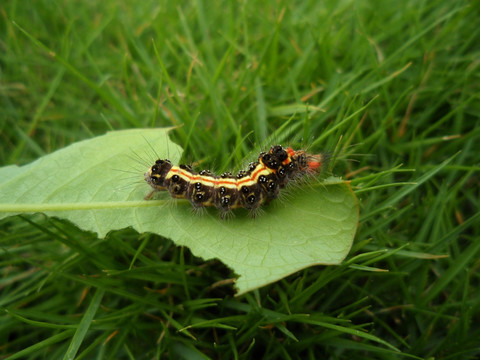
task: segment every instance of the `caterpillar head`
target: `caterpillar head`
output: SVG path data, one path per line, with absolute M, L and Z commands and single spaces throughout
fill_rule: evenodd
M 150 167 L 144 175 L 145 180 L 153 189 L 158 190 L 166 190 L 165 183 L 166 176 L 172 167 L 172 163 L 167 159 L 163 160 L 159 159 Z

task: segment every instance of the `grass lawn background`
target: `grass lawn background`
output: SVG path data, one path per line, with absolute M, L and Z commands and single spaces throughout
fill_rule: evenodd
M 338 153 L 334 174 L 350 179 L 359 199 L 361 220 L 347 266 L 309 268 L 273 284 L 238 297 L 233 297 L 232 272 L 217 261 L 205 262 L 166 239 L 129 230 L 115 232 L 102 240 L 60 220 L 39 215 L 8 218 L 0 222 L 0 358 L 116 358 L 137 359 L 168 358 L 364 359 L 374 358 L 469 359 L 480 355 L 479 227 L 480 113 L 480 5 L 467 1 L 312 1 L 176 2 L 135 2 L 9 1 L 0 4 L 0 163 L 23 165 L 74 142 L 110 131 L 128 128 L 178 126 L 171 137 L 185 149 L 184 161 L 220 171 L 239 167 L 259 148 L 269 148 L 272 133 L 280 142 Z M 140 253 L 133 271 L 128 271 L 134 257 Z

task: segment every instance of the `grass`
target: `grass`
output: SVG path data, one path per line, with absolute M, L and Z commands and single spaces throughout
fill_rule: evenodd
M 480 354 L 479 226 L 479 153 L 475 146 L 480 141 L 478 4 L 466 1 L 385 1 L 225 2 L 220 7 L 204 1 L 179 3 L 38 1 L 31 3 L 9 0 L 0 7 L 0 164 L 25 164 L 66 145 L 112 130 L 137 127 L 178 126 L 172 137 L 185 149 L 184 160 L 205 168 L 227 169 L 241 166 L 248 157 L 276 141 L 338 153 L 334 172 L 352 180 L 361 206 L 361 221 L 352 251 L 342 266 L 309 268 L 273 284 L 236 298 L 230 281 L 235 275 L 218 261 L 205 262 L 166 239 L 125 229 L 102 240 L 63 221 L 38 215 L 14 217 L 1 221 L 0 358 L 162 358 L 369 359 L 373 358 L 474 359 Z

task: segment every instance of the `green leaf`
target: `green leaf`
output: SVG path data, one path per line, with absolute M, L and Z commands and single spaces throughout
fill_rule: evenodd
M 291 188 L 285 191 L 290 195 L 283 200 L 277 200 L 263 207 L 264 212 L 254 220 L 242 209 L 236 210 L 233 219 L 221 220 L 215 208 L 199 214 L 194 214 L 188 200 L 172 200 L 168 193 L 159 193 L 155 200 L 146 201 L 142 198 L 150 192 L 150 188 L 143 180 L 143 174 L 157 157 L 168 158 L 176 163 L 180 158 L 183 149 L 168 140 L 168 129 L 138 129 L 111 132 L 105 135 L 73 144 L 22 167 L 8 166 L 0 169 L 0 218 L 13 215 L 40 212 L 50 216 L 67 219 L 82 229 L 96 232 L 99 237 L 105 237 L 109 231 L 131 227 L 140 232 L 152 232 L 171 239 L 178 245 L 187 246 L 196 255 L 206 260 L 217 258 L 236 272 L 240 276 L 236 285 L 241 293 L 263 286 L 309 266 L 319 264 L 339 264 L 347 255 L 352 243 L 358 220 L 358 208 L 356 199 L 349 184 L 337 178 L 330 178 L 322 182 Z
M 85 338 L 87 332 L 93 320 L 97 310 L 101 303 L 105 290 L 101 289 L 97 289 L 89 306 L 82 318 L 66 352 L 63 359 L 65 360 L 74 359 L 81 345 Z

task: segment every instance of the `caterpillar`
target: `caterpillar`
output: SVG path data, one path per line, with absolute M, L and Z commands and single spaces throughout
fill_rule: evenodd
M 297 180 L 307 175 L 319 174 L 325 166 L 328 156 L 324 154 L 309 154 L 304 150 L 294 150 L 289 147 L 285 148 L 280 145 L 275 145 L 270 148 L 268 152 L 259 153 L 258 161 L 250 163 L 247 170 L 241 170 L 234 176 L 230 171 L 217 176 L 208 170 L 203 170 L 196 173 L 190 165 L 183 165 L 175 166 L 167 159 L 158 159 L 144 174 L 145 181 L 154 189 L 144 198 L 148 199 L 157 191 L 168 191 L 173 198 L 188 199 L 195 209 L 213 206 L 220 210 L 220 215 L 222 219 L 232 210 L 238 208 L 244 208 L 250 211 L 253 217 L 260 206 L 269 202 L 279 196 L 280 189 L 284 188 L 289 182 Z

